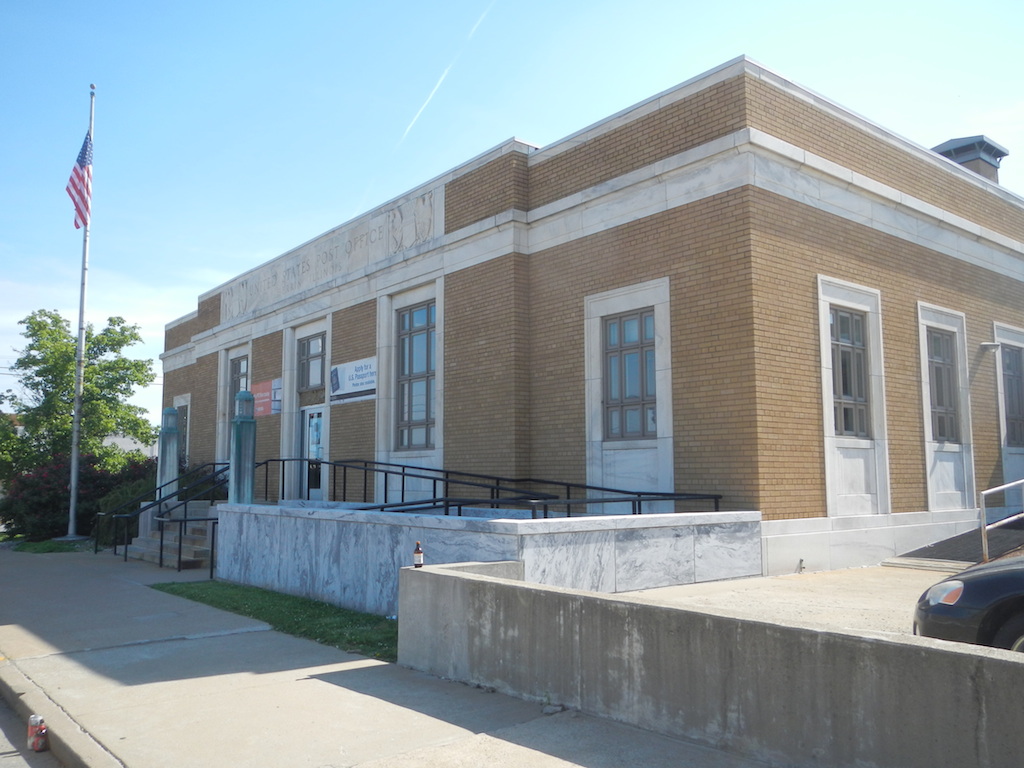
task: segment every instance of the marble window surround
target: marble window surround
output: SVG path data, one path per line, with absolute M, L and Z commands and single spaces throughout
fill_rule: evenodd
M 880 290 L 818 274 L 819 334 L 822 398 L 822 418 L 825 447 L 825 468 L 828 512 L 831 517 L 861 514 L 868 510 L 876 514 L 888 514 L 891 510 L 886 404 L 884 374 L 885 375 Z M 868 364 L 867 379 L 869 393 L 868 418 L 870 422 L 870 438 L 836 435 L 833 408 L 833 379 L 830 322 L 830 308 L 834 305 L 849 308 L 865 314 Z
M 497 519 L 362 511 L 349 505 L 314 502 L 287 502 L 287 506 L 221 504 L 217 578 L 305 596 L 376 614 L 394 615 L 397 609 L 398 569 L 410 565 L 414 543 L 421 540 L 428 564 L 512 560 L 523 562 L 526 581 L 551 586 L 609 593 L 688 583 L 761 575 L 761 521 L 759 512 L 720 512 L 533 519 Z
M 927 474 L 929 509 L 935 510 L 952 508 L 949 501 L 942 502 L 952 492 L 952 500 L 957 507 L 972 507 L 976 499 L 973 434 L 967 343 L 966 317 L 964 313 L 918 301 L 919 340 L 921 375 L 922 426 L 924 431 L 925 451 L 930 470 Z M 932 326 L 954 335 L 959 425 L 959 440 L 947 444 L 934 441 L 931 411 L 932 400 L 927 332 Z M 941 464 L 956 471 L 949 474 L 931 470 Z
M 670 282 L 668 276 L 658 279 L 584 297 L 584 327 L 587 482 L 592 485 L 610 487 L 628 487 L 635 490 L 673 492 L 674 486 Z M 655 318 L 656 400 L 658 433 L 654 439 L 605 441 L 603 397 L 604 377 L 604 357 L 602 323 L 605 316 L 636 310 L 648 306 L 654 307 Z

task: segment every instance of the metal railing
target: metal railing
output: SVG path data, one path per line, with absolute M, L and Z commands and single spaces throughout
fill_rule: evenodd
M 979 512 L 979 522 L 982 544 L 982 562 L 989 562 L 989 549 L 988 532 L 990 528 L 996 528 L 1011 522 L 1024 518 L 1024 512 L 1017 513 L 1006 517 L 992 523 L 988 523 L 986 501 L 988 496 L 1016 488 L 1024 488 L 1024 479 L 1022 479 L 990 489 L 985 490 L 980 493 Z
M 164 532 L 166 523 L 174 523 L 179 525 L 177 547 L 177 572 L 182 571 L 183 553 L 183 542 L 186 524 L 191 523 L 205 522 L 210 526 L 209 555 L 209 579 L 214 579 L 216 552 L 216 537 L 219 520 L 216 516 L 211 516 L 199 518 L 170 518 L 161 516 L 156 518 L 159 528 L 159 567 L 164 568 Z
M 719 510 L 721 494 L 635 491 L 534 478 L 516 478 L 359 459 L 350 459 L 328 462 L 297 458 L 265 460 L 254 465 L 254 472 L 262 472 L 263 502 L 284 500 L 288 466 L 299 466 L 299 471 L 329 467 L 328 501 L 357 501 L 361 509 L 400 512 L 430 512 L 461 516 L 467 507 L 528 508 L 533 518 L 547 518 L 559 512 L 564 516 L 587 513 L 593 505 L 626 504 L 634 515 L 643 514 L 645 504 L 672 502 L 674 511 L 679 512 L 676 502 L 712 502 L 715 511 Z M 210 577 L 214 578 L 217 516 L 189 517 L 189 503 L 207 499 L 228 484 L 228 464 L 208 462 L 99 516 L 113 520 L 113 553 L 118 554 L 119 538 L 123 526 L 123 557 L 127 562 L 132 523 L 149 510 L 160 510 L 155 518 L 160 536 L 159 565 L 164 566 L 164 534 L 167 525 L 178 525 L 177 569 L 182 569 L 184 536 L 187 524 L 205 522 L 210 526 Z M 278 483 L 276 499 L 271 494 L 271 473 L 277 467 Z M 99 550 L 99 526 L 96 522 L 94 552 Z M 380 485 L 383 499 L 375 499 Z M 180 517 L 171 514 L 178 509 L 182 510 Z M 431 493 L 424 496 L 424 490 L 429 487 Z
M 563 517 L 572 517 L 572 507 L 606 504 L 629 504 L 633 515 L 643 514 L 643 503 L 648 502 L 714 500 L 716 509 L 721 496 L 706 494 L 688 494 L 628 492 L 628 496 L 578 498 L 564 499 L 556 497 L 538 499 L 536 495 L 517 497 L 503 497 L 500 502 L 488 503 L 492 508 L 496 506 L 530 509 L 532 519 L 548 518 L 560 507 L 564 507 Z M 373 510 L 382 511 L 410 512 L 442 510 L 444 515 L 463 516 L 464 508 L 482 507 L 480 499 L 464 499 L 444 497 L 361 507 L 363 511 Z
M 113 523 L 112 538 L 114 555 L 118 554 L 119 534 L 123 527 L 123 558 L 127 562 L 131 533 L 131 523 L 138 520 L 144 513 L 155 509 L 162 513 L 154 519 L 158 522 L 160 533 L 160 565 L 163 566 L 164 522 L 178 523 L 181 533 L 187 523 L 206 522 L 216 518 L 189 516 L 189 503 L 212 500 L 217 490 L 227 485 L 229 465 L 222 463 L 207 463 L 191 469 L 173 480 L 158 486 L 152 491 L 141 494 L 106 513 L 100 513 L 97 517 L 108 517 Z M 99 551 L 99 519 L 94 529 L 94 553 Z M 177 567 L 181 571 L 182 555 L 182 543 L 179 535 Z M 211 546 L 211 575 L 212 579 L 214 554 Z M 180 517 L 173 516 L 173 512 L 179 509 L 183 510 Z M 215 540 L 216 523 L 213 523 L 212 533 Z
M 357 502 L 370 505 L 370 509 L 398 511 L 416 511 L 426 509 L 442 509 L 447 516 L 455 508 L 458 515 L 466 506 L 517 506 L 530 508 L 534 517 L 548 517 L 552 509 L 562 507 L 566 516 L 571 516 L 573 507 L 588 507 L 597 504 L 629 504 L 633 514 L 642 514 L 644 503 L 710 501 L 715 511 L 719 510 L 721 494 L 637 491 L 536 478 L 517 478 L 360 459 L 345 459 L 331 462 L 297 458 L 267 460 L 256 465 L 262 476 L 263 501 L 273 501 L 285 498 L 287 467 L 298 464 L 299 471 L 329 467 L 329 479 L 324 500 Z M 275 465 L 278 470 L 276 498 L 271 493 L 271 474 Z M 383 498 L 375 504 L 379 478 Z M 421 481 L 416 489 L 410 488 L 410 481 Z M 482 495 L 467 497 L 467 491 Z M 422 496 L 427 486 L 430 490 L 426 497 Z M 418 498 L 410 498 L 412 493 L 418 494 Z

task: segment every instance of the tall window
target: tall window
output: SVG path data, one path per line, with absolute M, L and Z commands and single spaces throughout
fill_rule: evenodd
M 399 310 L 397 314 L 397 392 L 398 396 L 397 445 L 399 449 L 419 449 L 430 448 L 434 446 L 435 360 L 435 332 L 436 310 L 435 302 L 431 301 Z
M 178 420 L 177 419 L 178 439 L 178 450 L 179 454 L 178 458 L 179 468 L 188 468 L 190 459 L 189 448 L 189 405 L 185 404 L 177 406 Z
M 1024 350 L 1020 347 L 1010 346 L 1004 342 L 1002 346 L 1003 390 L 1005 402 L 1006 433 L 1007 445 L 1011 447 L 1024 447 L 1024 358 Z
M 959 430 L 959 381 L 956 364 L 956 345 L 954 333 L 933 328 L 927 328 L 927 341 L 932 425 L 932 439 L 938 442 L 960 443 Z
M 653 307 L 638 311 L 606 317 L 603 322 L 604 368 L 604 396 L 605 438 L 611 440 L 648 438 L 657 436 L 656 410 L 655 335 Z
M 325 334 L 313 335 L 299 340 L 299 390 L 320 388 L 324 386 L 325 345 Z
M 832 364 L 835 434 L 870 438 L 868 371 L 868 354 L 866 340 L 866 319 L 863 313 L 833 306 L 830 310 Z
M 248 363 L 248 356 L 244 356 L 234 358 L 230 360 L 230 393 L 232 408 L 234 407 L 234 397 L 240 392 L 249 390 Z

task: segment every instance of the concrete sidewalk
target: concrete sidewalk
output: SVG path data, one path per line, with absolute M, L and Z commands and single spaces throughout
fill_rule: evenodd
M 264 624 L 149 589 L 151 583 L 204 579 L 205 573 L 181 573 L 100 553 L 33 555 L 0 548 L 0 692 L 24 720 L 32 712 L 43 715 L 50 728 L 53 752 L 67 766 L 150 768 L 202 766 L 285 766 L 385 768 L 392 766 L 579 766 L 597 768 L 642 764 L 651 767 L 752 768 L 760 763 L 573 712 L 543 715 L 541 705 L 442 680 L 272 631 Z

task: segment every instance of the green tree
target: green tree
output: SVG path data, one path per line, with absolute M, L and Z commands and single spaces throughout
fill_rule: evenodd
M 19 392 L 8 390 L 1 399 L 24 427 L 24 433 L 13 442 L 8 434 L 0 440 L 0 483 L 11 480 L 14 475 L 42 465 L 56 456 L 68 456 L 71 451 L 77 344 L 69 322 L 54 310 L 37 310 L 20 322 L 27 343 L 12 367 L 18 375 Z M 138 326 L 130 325 L 121 317 L 110 317 L 105 328 L 97 333 L 90 324 L 86 330 L 85 361 L 79 448 L 81 453 L 94 455 L 114 467 L 121 462 L 123 451 L 103 444 L 104 439 L 113 435 L 125 435 L 148 445 L 156 440 L 156 428 L 144 417 L 144 409 L 127 402 L 138 387 L 148 386 L 155 378 L 151 361 L 130 359 L 123 354 L 125 349 L 141 341 Z

